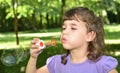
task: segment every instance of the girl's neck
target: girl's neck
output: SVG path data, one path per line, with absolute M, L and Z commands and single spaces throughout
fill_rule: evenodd
M 83 49 L 78 50 L 74 49 L 76 50 L 71 50 L 70 53 L 70 58 L 73 63 L 81 63 L 87 60 L 89 58 L 87 56 L 89 52 L 88 53 L 87 49 L 85 50 L 81 50 Z

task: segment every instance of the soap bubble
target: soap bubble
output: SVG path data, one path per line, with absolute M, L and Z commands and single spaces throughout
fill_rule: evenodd
M 2 54 L 1 60 L 3 64 L 7 66 L 11 66 L 16 64 L 16 56 L 13 54 L 15 54 L 13 50 L 4 50 Z
M 17 58 L 16 56 L 17 60 L 17 63 L 25 61 L 27 59 L 29 54 L 29 50 L 21 49 L 19 49 L 15 52 L 17 52 Z
M 23 47 L 19 47 L 16 49 L 4 49 L 2 55 L 1 59 L 2 63 L 6 66 L 12 66 L 16 64 L 20 64 L 18 63 L 25 61 L 27 58 L 29 54 L 29 50 L 25 50 L 25 48 Z
M 3 64 L 7 66 L 11 66 L 16 64 L 16 58 L 12 55 L 8 55 L 6 56 L 5 56 L 1 59 Z

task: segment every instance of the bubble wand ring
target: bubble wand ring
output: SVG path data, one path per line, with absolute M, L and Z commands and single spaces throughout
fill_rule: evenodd
M 46 48 L 46 46 L 43 40 L 39 40 L 41 41 L 37 41 L 39 42 L 35 44 L 39 47 L 37 48 L 43 48 L 41 49 Z

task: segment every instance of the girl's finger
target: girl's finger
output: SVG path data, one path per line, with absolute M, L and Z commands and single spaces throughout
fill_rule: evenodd
M 38 49 L 38 46 L 34 44 L 33 45 L 32 44 L 30 48 L 33 49 Z

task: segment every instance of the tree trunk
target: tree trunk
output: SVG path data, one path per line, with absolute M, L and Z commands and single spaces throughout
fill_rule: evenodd
M 65 11 L 66 0 L 61 0 L 62 3 L 61 8 L 61 13 L 60 20 L 60 24 L 62 24 L 62 17 Z
M 49 15 L 50 14 L 46 13 L 46 27 L 50 28 L 48 27 L 50 27 L 49 19 Z
M 62 16 L 63 15 L 65 10 L 66 0 L 62 0 L 61 12 Z
M 17 20 L 18 22 L 16 10 L 18 9 L 16 9 L 17 7 L 16 8 L 14 7 L 15 3 L 15 1 L 18 5 L 17 0 L 12 0 L 13 11 L 14 15 L 14 30 L 16 37 L 16 44 L 19 45 L 19 41 L 18 32 L 18 25 Z
M 117 23 L 120 23 L 120 11 L 117 11 Z

